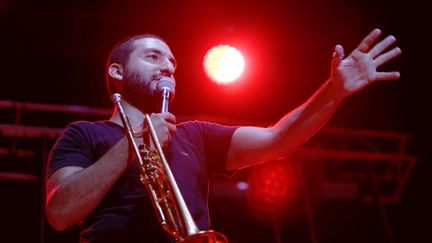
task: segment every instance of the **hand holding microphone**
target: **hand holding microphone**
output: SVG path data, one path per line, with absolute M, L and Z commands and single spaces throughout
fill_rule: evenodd
M 157 91 L 159 95 L 160 93 L 161 99 L 161 113 L 154 113 L 150 115 L 151 119 L 157 135 L 162 147 L 167 147 L 171 142 L 171 136 L 175 133 L 176 129 L 175 122 L 176 124 L 176 119 L 174 115 L 169 112 L 169 106 L 171 101 L 174 96 L 175 92 L 175 84 L 172 78 L 164 77 L 159 80 L 159 82 L 157 85 Z

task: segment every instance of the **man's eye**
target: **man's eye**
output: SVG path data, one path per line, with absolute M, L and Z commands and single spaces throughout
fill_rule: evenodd
M 147 56 L 147 57 L 152 60 L 158 60 L 159 58 L 159 56 L 154 54 L 150 55 Z

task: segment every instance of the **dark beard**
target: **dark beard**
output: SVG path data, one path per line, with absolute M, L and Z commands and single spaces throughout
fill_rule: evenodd
M 142 81 L 141 77 L 136 73 L 125 72 L 125 77 L 123 83 L 123 94 L 124 98 L 128 103 L 137 108 L 144 113 L 157 113 L 161 112 L 158 110 L 160 106 L 159 98 L 156 92 L 152 91 L 151 86 L 150 88 L 150 83 L 143 80 Z

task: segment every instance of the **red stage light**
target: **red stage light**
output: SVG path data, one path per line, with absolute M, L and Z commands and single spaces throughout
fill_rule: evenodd
M 238 78 L 242 73 L 244 69 L 245 64 L 244 59 L 241 53 L 235 48 L 228 45 L 219 45 L 210 49 L 205 55 L 203 63 L 204 69 L 208 77 L 217 83 L 221 84 L 225 84 L 230 83 Z
M 249 186 L 247 193 L 248 197 L 249 205 L 251 207 L 252 211 L 258 218 L 267 220 L 274 219 L 281 215 L 288 206 L 290 202 L 297 195 L 297 181 L 295 173 L 289 161 L 284 160 L 282 161 L 278 161 L 268 162 L 255 167 L 250 174 L 248 182 Z

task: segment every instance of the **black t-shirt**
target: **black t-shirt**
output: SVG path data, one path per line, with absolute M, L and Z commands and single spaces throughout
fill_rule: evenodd
M 212 123 L 193 121 L 179 124 L 170 145 L 164 152 L 177 183 L 189 209 L 198 227 L 202 230 L 209 229 L 208 206 L 207 202 L 208 192 L 208 182 L 211 176 L 216 174 L 225 173 L 225 168 L 227 152 L 235 127 L 224 126 Z M 85 220 L 80 223 L 81 230 L 81 242 L 166 242 L 172 240 L 162 228 L 158 222 L 151 202 L 144 187 L 139 179 L 139 171 L 137 163 L 131 163 L 125 172 L 118 180 L 99 205 Z M 47 172 L 47 178 L 56 170 L 66 166 L 79 166 L 85 168 L 95 162 L 101 157 L 125 135 L 122 127 L 109 121 L 100 122 L 78 122 L 70 124 L 57 141 L 50 154 Z

